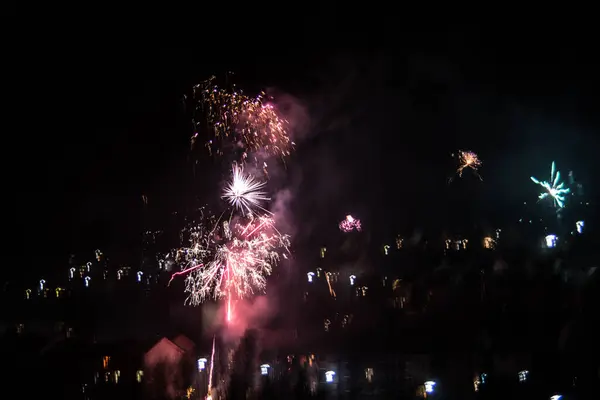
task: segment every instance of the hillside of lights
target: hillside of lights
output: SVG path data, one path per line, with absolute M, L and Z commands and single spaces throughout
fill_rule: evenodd
M 276 168 L 284 170 L 296 147 L 288 120 L 278 112 L 276 100 L 263 94 L 248 96 L 234 86 L 218 86 L 214 77 L 194 87 L 194 131 L 191 136 L 192 158 L 209 157 L 223 177 L 221 185 L 208 188 L 213 209 L 203 204 L 176 221 L 176 228 L 157 226 L 142 233 L 140 251 L 126 257 L 106 249 L 77 253 L 57 272 L 23 283 L 5 285 L 5 299 L 20 300 L 32 308 L 76 303 L 75 312 L 84 314 L 133 312 L 127 317 L 137 323 L 145 312 L 153 326 L 142 333 L 152 337 L 174 323 L 164 308 L 181 306 L 195 327 L 207 380 L 196 386 L 197 398 L 209 398 L 215 392 L 224 394 L 233 375 L 232 360 L 217 366 L 217 360 L 234 359 L 242 342 L 231 339 L 239 326 L 250 327 L 250 315 L 261 322 L 251 326 L 263 334 L 263 346 L 274 353 L 285 348 L 286 356 L 260 355 L 254 372 L 261 376 L 280 377 L 300 358 L 308 365 L 322 363 L 322 384 L 342 384 L 341 362 L 330 362 L 326 356 L 366 358 L 361 352 L 386 354 L 392 351 L 427 351 L 441 336 L 464 324 L 476 330 L 477 321 L 465 317 L 464 309 L 473 309 L 475 314 L 506 318 L 508 305 L 501 299 L 507 275 L 523 287 L 534 288 L 550 275 L 571 291 L 582 293 L 598 275 L 586 239 L 595 228 L 585 223 L 591 206 L 572 171 L 564 182 L 555 162 L 550 162 L 550 180 L 542 181 L 525 173 L 523 179 L 542 192 L 535 198 L 523 197 L 523 212 L 495 226 L 462 231 L 439 223 L 440 229 L 413 229 L 393 234 L 377 232 L 376 224 L 357 210 L 342 210 L 321 220 L 321 230 L 335 233 L 319 238 L 319 245 L 293 246 L 294 238 L 281 228 L 281 217 L 272 206 L 273 191 L 269 170 Z M 483 175 L 497 173 L 472 150 L 461 150 L 451 155 L 458 165 L 449 171 L 448 190 L 460 179 L 478 182 L 469 190 L 486 190 Z M 32 317 L 16 316 L 10 321 L 20 336 L 33 331 Z M 62 327 L 69 335 L 83 337 L 85 329 L 61 314 Z M 369 384 L 381 373 L 369 358 L 359 369 Z M 436 381 L 424 375 L 418 384 L 422 398 L 436 390 Z M 516 311 L 533 304 L 533 295 L 526 291 L 515 294 Z M 258 304 L 262 299 L 279 318 L 275 329 L 259 317 L 272 318 Z M 474 334 L 449 345 L 470 349 L 478 339 Z M 494 341 L 502 342 L 507 335 L 490 322 L 489 328 Z M 485 383 L 485 371 L 479 369 L 473 382 L 475 392 Z M 536 336 L 517 338 L 533 346 Z M 524 260 L 513 256 L 523 249 L 527 250 Z M 96 342 L 104 326 L 99 326 L 93 336 Z M 546 291 L 543 300 L 559 295 Z M 534 176 L 547 169 L 542 164 Z M 295 229 L 304 229 L 300 220 Z M 415 332 L 407 335 L 407 325 Z

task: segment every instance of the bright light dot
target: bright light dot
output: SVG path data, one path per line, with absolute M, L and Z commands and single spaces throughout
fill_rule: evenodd
M 424 384 L 426 393 L 431 393 L 434 391 L 434 387 L 436 384 L 436 382 L 434 381 L 426 381 Z
M 268 364 L 264 364 L 260 366 L 261 371 L 261 375 L 266 376 L 264 375 L 268 375 L 268 371 L 270 367 L 270 365 Z
M 327 384 L 328 383 L 332 383 L 334 380 L 335 372 L 333 371 L 327 371 L 325 374 Z

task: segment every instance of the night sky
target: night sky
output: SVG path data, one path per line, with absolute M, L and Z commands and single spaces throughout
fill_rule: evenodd
M 598 168 L 598 62 L 585 43 L 566 36 L 533 31 L 527 36 L 483 33 L 473 29 L 454 29 L 450 32 L 413 32 L 375 37 L 352 35 L 287 37 L 264 52 L 251 43 L 234 51 L 226 48 L 121 46 L 116 43 L 84 48 L 42 40 L 12 50 L 9 80 L 10 123 L 5 126 L 5 165 L 9 247 L 5 250 L 16 271 L 55 269 L 66 265 L 68 252 L 90 251 L 97 247 L 126 249 L 139 243 L 142 226 L 149 223 L 143 212 L 142 194 L 147 194 L 152 215 L 164 215 L 192 203 L 191 194 L 219 190 L 213 187 L 191 189 L 189 142 L 192 129 L 181 99 L 191 86 L 213 74 L 235 71 L 237 84 L 251 92 L 264 87 L 293 96 L 309 116 L 300 122 L 304 129 L 294 137 L 299 146 L 288 167 L 286 181 L 293 194 L 292 211 L 297 236 L 309 237 L 332 228 L 346 213 L 358 213 L 367 229 L 388 233 L 424 226 L 442 229 L 474 214 L 492 224 L 515 214 L 524 200 L 534 202 L 538 190 L 529 180 L 530 174 L 546 180 L 553 159 L 565 176 L 572 169 L 592 198 L 597 197 L 593 174 Z M 462 180 L 447 186 L 454 167 L 450 154 L 459 149 L 473 149 L 483 160 L 483 183 L 466 172 Z M 223 165 L 204 172 L 208 175 L 223 174 Z

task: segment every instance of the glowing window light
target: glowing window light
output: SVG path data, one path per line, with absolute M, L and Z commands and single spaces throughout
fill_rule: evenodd
M 403 248 L 404 244 L 404 240 L 401 236 L 397 236 L 396 241 L 396 245 L 397 249 L 399 249 Z
M 553 248 L 556 246 L 558 238 L 556 235 L 552 234 L 545 236 L 545 243 L 547 248 Z
M 199 371 L 203 371 L 206 367 L 206 363 L 209 361 L 205 358 L 201 358 L 197 360 L 197 366 Z
M 308 272 L 307 275 L 308 282 L 311 283 L 313 282 L 313 277 L 314 279 L 315 273 L 313 272 Z
M 333 371 L 327 371 L 325 374 L 326 382 L 329 383 L 333 383 L 334 381 L 334 376 L 337 374 Z
M 368 287 L 366 286 L 361 286 L 363 287 L 358 287 L 356 290 L 356 295 L 359 297 L 365 297 L 367 293 L 368 289 Z
M 269 370 L 270 366 L 269 364 L 263 364 L 260 366 L 261 374 L 261 375 L 265 376 L 268 375 Z
M 144 274 L 142 271 L 138 271 L 137 274 L 137 282 L 141 282 L 142 280 L 142 278 Z
M 584 229 L 585 224 L 583 220 L 581 220 L 576 222 L 576 230 L 578 234 L 582 234 Z
M 474 391 L 477 392 L 479 391 L 481 383 L 482 383 L 479 376 L 475 376 L 474 380 L 473 378 Z
M 519 382 L 524 383 L 522 382 L 526 382 L 527 378 L 528 378 L 529 372 L 528 370 L 523 370 L 518 373 Z
M 483 238 L 483 247 L 486 249 L 494 249 L 495 247 L 496 242 L 492 237 L 488 236 L 487 236 Z
M 350 275 L 349 279 L 350 281 L 350 285 L 354 285 L 356 278 L 356 276 L 354 275 Z
M 434 381 L 426 381 L 425 383 L 424 381 L 425 392 L 428 393 L 433 393 L 436 382 Z

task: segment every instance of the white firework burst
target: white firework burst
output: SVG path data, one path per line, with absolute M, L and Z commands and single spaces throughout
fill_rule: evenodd
M 226 187 L 221 197 L 228 201 L 230 205 L 239 210 L 245 214 L 251 214 L 255 213 L 257 209 L 267 212 L 262 206 L 263 203 L 270 200 L 265 191 L 263 191 L 267 183 L 259 181 L 250 175 L 244 174 L 242 166 L 234 165 L 233 168 L 232 179 Z

